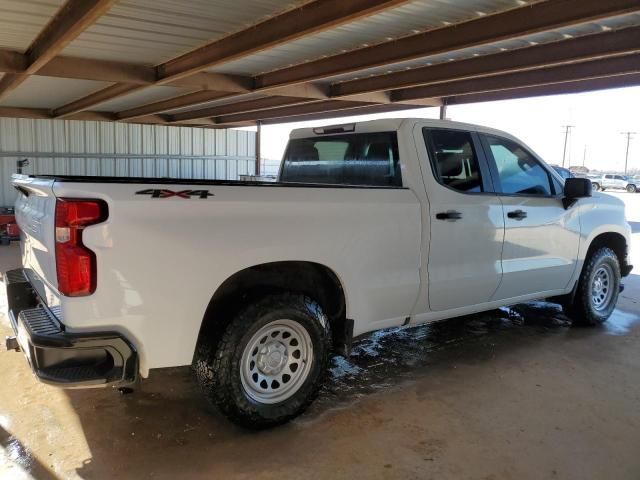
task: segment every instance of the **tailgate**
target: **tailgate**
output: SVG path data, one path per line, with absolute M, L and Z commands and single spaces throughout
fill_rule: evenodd
M 54 228 L 56 199 L 53 190 L 54 179 L 34 178 L 22 175 L 13 175 L 12 184 L 18 189 L 19 193 L 15 206 L 15 212 L 16 220 L 22 232 L 21 237 L 21 247 L 22 263 L 30 280 L 40 297 L 50 305 L 58 304 Z

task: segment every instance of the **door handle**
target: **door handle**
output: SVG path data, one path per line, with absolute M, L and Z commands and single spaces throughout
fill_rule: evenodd
M 460 212 L 453 210 L 449 210 L 451 211 L 437 213 L 436 215 L 436 219 L 441 220 L 458 220 L 462 218 L 462 214 Z
M 507 213 L 508 218 L 509 218 L 517 220 L 522 220 L 527 217 L 527 213 L 525 211 L 521 210 L 516 210 Z

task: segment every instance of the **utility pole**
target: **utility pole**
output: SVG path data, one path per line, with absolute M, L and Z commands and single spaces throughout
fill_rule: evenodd
M 563 154 L 562 167 L 565 167 L 565 162 L 567 151 L 568 138 L 571 130 L 573 128 L 575 128 L 575 126 L 569 125 L 562 126 L 565 130 L 564 146 L 563 150 Z
M 583 156 L 582 166 L 585 167 L 587 151 L 587 146 L 585 143 L 584 147 Z
M 633 137 L 633 135 L 637 133 L 635 132 L 628 131 L 626 132 L 621 132 L 621 134 L 626 136 L 626 143 L 625 164 L 624 173 L 626 176 L 628 168 L 628 163 L 629 149 L 630 141 Z

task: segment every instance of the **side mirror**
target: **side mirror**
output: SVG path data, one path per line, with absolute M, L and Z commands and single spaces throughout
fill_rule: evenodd
M 592 184 L 589 179 L 581 178 L 566 178 L 564 186 L 564 193 L 563 204 L 565 209 L 567 209 L 575 203 L 578 199 L 592 196 Z

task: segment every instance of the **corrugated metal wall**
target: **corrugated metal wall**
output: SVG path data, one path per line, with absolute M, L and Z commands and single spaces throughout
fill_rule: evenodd
M 10 184 L 10 177 L 16 170 L 16 160 L 27 157 L 31 163 L 23 173 L 44 174 L 92 175 L 217 179 L 237 179 L 240 174 L 255 174 L 255 132 L 235 130 L 218 130 L 197 128 L 82 121 L 0 118 L 0 206 L 12 205 L 16 195 Z

